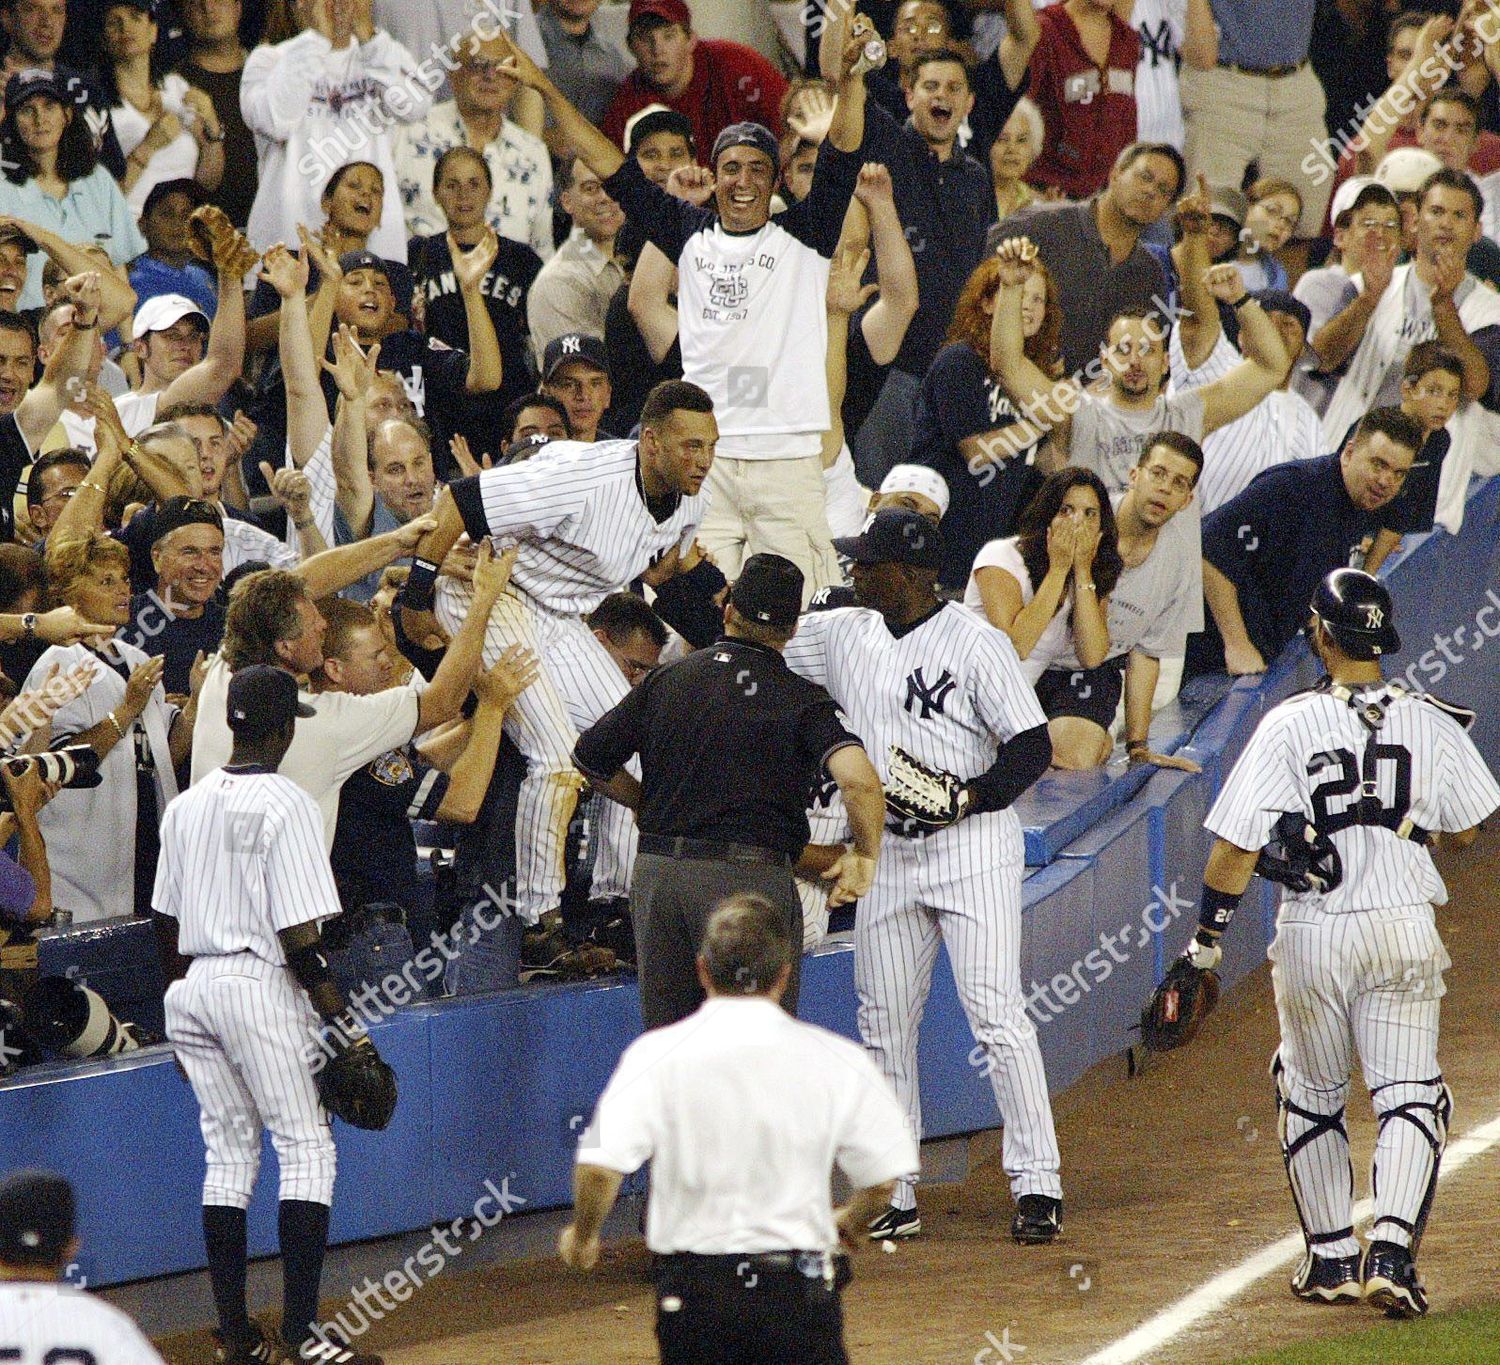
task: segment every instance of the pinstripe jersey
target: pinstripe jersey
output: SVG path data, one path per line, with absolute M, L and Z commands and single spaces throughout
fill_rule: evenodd
M 109 1303 L 66 1283 L 0 1282 L 0 1359 L 20 1365 L 123 1365 L 162 1365 L 162 1359 L 131 1319 Z
M 519 545 L 510 583 L 536 604 L 558 613 L 578 615 L 591 613 L 608 594 L 623 589 L 676 545 L 688 550 L 707 505 L 706 493 L 679 497 L 667 518 L 659 523 L 646 505 L 638 471 L 637 442 L 610 440 L 591 444 L 570 441 L 552 442 L 525 463 L 486 470 L 452 485 L 470 537 L 492 536 L 498 548 Z
M 1322 425 L 1316 411 L 1300 394 L 1277 389 L 1239 419 L 1203 437 L 1204 467 L 1196 492 L 1204 515 L 1230 500 L 1262 470 L 1289 460 L 1311 458 L 1323 453 Z M 1173 328 L 1169 348 L 1172 393 L 1198 388 L 1221 378 L 1244 359 L 1222 332 L 1208 358 L 1196 369 L 1189 369 L 1177 328 Z
M 323 838 L 323 820 L 316 800 L 294 782 L 278 773 L 214 770 L 169 804 L 161 831 L 161 851 L 152 903 L 156 912 L 179 920 L 179 951 L 192 958 L 248 952 L 275 966 L 286 963 L 278 931 L 338 914 L 340 906 Z
M 1383 682 L 1354 689 L 1352 704 L 1322 688 L 1294 695 L 1268 712 L 1242 753 L 1204 824 L 1210 832 L 1246 850 L 1264 846 L 1280 813 L 1298 810 L 1333 840 L 1344 866 L 1342 883 L 1327 895 L 1285 893 L 1284 905 L 1303 913 L 1340 913 L 1446 902 L 1447 892 L 1425 844 L 1401 836 L 1396 829 L 1407 818 L 1423 829 L 1459 832 L 1477 824 L 1500 806 L 1500 788 L 1470 738 L 1454 719 L 1421 696 Z M 1374 731 L 1360 713 L 1371 703 L 1388 700 L 1383 723 Z M 1362 797 L 1373 797 L 1361 813 Z
M 1019 733 L 1047 723 L 1008 636 L 957 603 L 947 603 L 915 625 L 896 635 L 877 611 L 856 607 L 805 614 L 783 655 L 792 670 L 825 687 L 842 708 L 884 780 L 888 771 L 890 746 L 896 743 L 916 758 L 968 781 L 992 767 L 999 747 Z

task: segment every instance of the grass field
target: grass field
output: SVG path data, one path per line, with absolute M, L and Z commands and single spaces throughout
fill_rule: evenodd
M 1240 1359 L 1235 1365 L 1416 1365 L 1475 1365 L 1479 1362 L 1500 1360 L 1500 1306 L 1434 1316 L 1413 1322 L 1386 1323 L 1347 1334 Z

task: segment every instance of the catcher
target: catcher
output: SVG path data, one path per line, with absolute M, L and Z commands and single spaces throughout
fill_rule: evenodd
M 202 1223 L 218 1320 L 218 1361 L 233 1365 L 283 1360 L 283 1349 L 248 1317 L 246 1297 L 246 1213 L 257 1174 L 263 1128 L 269 1128 L 280 1166 L 279 1240 L 283 1263 L 282 1337 L 292 1359 L 338 1365 L 379 1365 L 379 1357 L 356 1353 L 315 1325 L 337 1157 L 328 1112 L 371 1130 L 387 1126 L 396 1104 L 396 1079 L 367 1035 L 352 1027 L 322 948 L 319 923 L 340 910 L 316 802 L 277 770 L 293 738 L 297 718 L 312 715 L 289 672 L 263 664 L 238 670 L 228 685 L 228 723 L 235 736 L 231 759 L 173 800 L 165 813 L 152 907 L 167 980 L 166 1032 L 198 1100 L 207 1154 Z M 320 1051 L 316 1038 L 321 1022 L 331 1027 Z M 315 1076 L 309 1057 L 330 1057 Z

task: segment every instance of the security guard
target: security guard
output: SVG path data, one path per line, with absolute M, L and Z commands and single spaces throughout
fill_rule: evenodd
M 634 690 L 581 736 L 573 763 L 604 794 L 636 809 L 641 838 L 631 890 L 643 1019 L 648 1029 L 687 1017 L 703 999 L 694 964 L 708 909 L 724 896 L 741 891 L 758 892 L 784 911 L 792 938 L 801 941 L 801 910 L 792 871 L 809 838 L 806 809 L 815 780 L 824 766 L 844 795 L 854 836 L 853 847 L 822 874 L 835 882 L 830 905 L 847 904 L 867 892 L 871 884 L 885 813 L 878 774 L 824 689 L 791 673 L 780 654 L 797 628 L 803 589 L 802 571 L 782 556 L 761 553 L 748 559 L 724 609 L 725 635 L 715 644 L 651 672 Z M 794 958 L 784 1004 L 794 1014 L 800 975 L 800 958 Z M 640 755 L 642 777 L 639 782 L 623 767 L 634 753 Z
M 757 894 L 729 896 L 709 917 L 695 971 L 709 999 L 689 1018 L 642 1036 L 626 1050 L 579 1144 L 575 1177 L 575 1221 L 560 1234 L 559 1254 L 573 1268 L 588 1270 L 599 1260 L 599 1231 L 626 1174 L 651 1161 L 651 1193 L 646 1231 L 658 1294 L 657 1334 L 664 1365 L 773 1361 L 781 1365 L 835 1365 L 845 1361 L 840 1294 L 849 1274 L 838 1245 L 858 1246 L 869 1219 L 887 1204 L 895 1177 L 916 1168 L 916 1142 L 887 1082 L 860 1047 L 775 1009 L 792 976 L 801 940 L 790 937 L 783 909 Z M 836 1211 L 830 1203 L 830 1172 L 835 1161 L 855 1189 L 848 1205 Z

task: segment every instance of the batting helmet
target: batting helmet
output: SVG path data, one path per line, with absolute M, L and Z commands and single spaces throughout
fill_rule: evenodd
M 1394 625 L 1392 600 L 1388 591 L 1376 578 L 1360 570 L 1341 567 L 1326 575 L 1316 589 L 1310 608 L 1343 652 L 1353 659 L 1368 661 L 1399 649 L 1400 641 Z
M 1254 871 L 1262 877 L 1279 883 L 1298 893 L 1327 894 L 1338 887 L 1342 880 L 1342 863 L 1338 850 L 1329 837 L 1323 834 L 1299 811 L 1284 813 L 1275 825 L 1271 838 L 1258 857 Z

